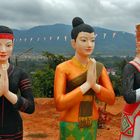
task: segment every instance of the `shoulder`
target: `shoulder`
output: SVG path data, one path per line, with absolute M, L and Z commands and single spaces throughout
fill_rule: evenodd
M 104 67 L 103 63 L 102 63 L 98 61 L 96 61 L 96 66 L 99 67 L 103 68 Z
M 14 66 L 14 71 L 20 73 L 20 74 L 24 74 L 25 73 L 26 74 L 25 70 L 20 67 L 16 66 Z
M 124 79 L 126 77 L 128 77 L 134 74 L 137 70 L 135 67 L 136 66 L 131 65 L 133 64 L 127 63 L 124 67 L 123 71 L 123 75 Z
M 135 66 L 130 63 L 127 63 L 124 67 L 124 71 L 127 71 L 132 72 L 136 70 Z
M 14 65 L 10 65 L 11 69 L 9 73 L 11 75 L 15 77 L 18 77 L 22 79 L 24 78 L 28 78 L 29 77 L 26 71 L 22 68 Z
M 62 70 L 68 68 L 72 62 L 71 60 L 66 60 L 68 61 L 65 61 L 57 65 L 56 69 L 61 69 Z
M 98 62 L 100 61 L 96 61 L 96 68 L 98 71 L 102 71 L 103 69 L 104 68 L 105 68 L 103 64 L 104 63 Z

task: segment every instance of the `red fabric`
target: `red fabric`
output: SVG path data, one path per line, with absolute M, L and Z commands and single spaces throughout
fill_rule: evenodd
M 128 63 L 132 64 L 140 73 L 140 67 L 139 63 L 138 63 L 135 61 L 131 61 Z
M 130 115 L 132 115 L 136 108 L 138 107 L 139 103 L 135 103 L 133 104 L 126 104 L 124 108 L 124 112 Z
M 14 39 L 14 35 L 13 34 L 5 33 L 0 33 L 0 39 L 9 39 L 13 40 Z

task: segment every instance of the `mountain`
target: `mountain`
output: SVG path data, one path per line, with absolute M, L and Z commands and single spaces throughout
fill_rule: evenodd
M 74 54 L 74 50 L 72 48 L 70 43 L 71 37 L 70 35 L 72 27 L 70 25 L 60 24 L 57 24 L 53 25 L 47 25 L 37 26 L 32 28 L 28 30 L 21 30 L 13 29 L 15 36 L 15 44 L 14 53 L 19 53 L 29 49 L 29 48 L 33 48 L 33 53 L 38 54 L 42 53 L 44 51 L 48 51 L 55 54 L 71 55 Z M 135 52 L 135 35 L 133 34 L 121 31 L 115 31 L 97 27 L 94 27 L 95 31 L 95 34 L 97 34 L 95 43 L 96 43 L 94 54 L 103 56 L 106 55 L 117 55 L 115 56 L 124 55 L 122 56 L 127 55 L 133 56 Z

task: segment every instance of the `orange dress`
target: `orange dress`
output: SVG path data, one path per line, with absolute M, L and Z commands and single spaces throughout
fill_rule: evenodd
M 83 98 L 83 94 L 80 88 L 81 87 L 78 87 L 71 91 L 67 93 L 66 92 L 66 83 L 67 79 L 68 81 L 73 79 L 85 72 L 87 71 L 87 68 L 83 67 L 74 56 L 72 59 L 64 62 L 60 64 L 56 67 L 54 85 L 54 96 L 56 107 L 57 110 L 60 111 L 60 121 L 69 122 L 78 122 L 78 117 L 80 102 Z M 99 100 L 107 103 L 108 104 L 113 104 L 115 101 L 115 95 L 109 77 L 105 68 L 104 66 L 103 68 L 100 75 L 98 84 L 101 86 L 100 91 L 99 93 L 94 93 L 97 95 L 95 95 Z M 93 109 L 92 114 L 93 120 L 98 120 L 98 118 L 99 116 L 97 107 L 95 101 L 93 103 Z

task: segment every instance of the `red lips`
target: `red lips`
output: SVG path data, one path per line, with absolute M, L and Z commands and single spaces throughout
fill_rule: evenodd
M 7 53 L 0 52 L 0 56 L 3 56 L 1 57 L 7 56 Z

